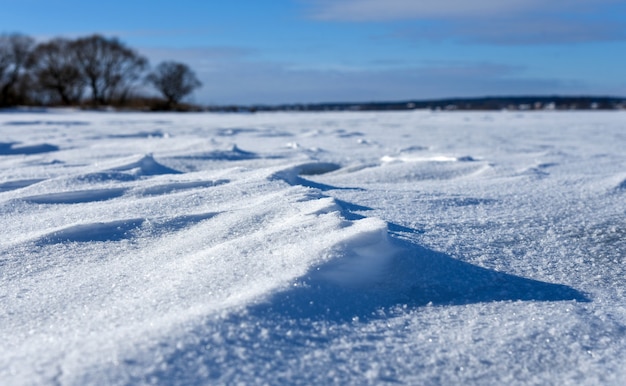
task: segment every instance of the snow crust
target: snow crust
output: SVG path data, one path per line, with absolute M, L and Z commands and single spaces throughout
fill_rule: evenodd
M 626 114 L 618 112 L 467 112 L 203 114 L 100 113 L 53 110 L 0 114 L 0 378 L 2 385 L 167 384 L 560 384 L 625 384 L 626 376 L 626 308 L 624 304 L 626 243 Z

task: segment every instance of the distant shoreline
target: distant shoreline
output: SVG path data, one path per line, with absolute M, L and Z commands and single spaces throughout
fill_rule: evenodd
M 626 97 L 588 96 L 511 96 L 497 97 L 453 98 L 383 102 L 356 102 L 316 103 L 232 105 L 219 105 L 205 106 L 193 104 L 181 104 L 174 110 L 156 109 L 138 103 L 135 107 L 121 107 L 102 106 L 98 107 L 86 106 L 19 106 L 7 108 L 1 108 L 0 112 L 45 112 L 51 110 L 60 110 L 128 112 L 218 112 L 233 113 L 242 112 L 246 113 L 263 112 L 314 112 L 337 111 L 400 111 L 421 110 L 444 111 L 565 111 L 580 110 L 585 111 L 604 110 L 626 110 Z
M 389 102 L 366 102 L 308 103 L 281 104 L 275 105 L 250 105 L 210 106 L 207 111 L 231 112 L 282 111 L 395 111 L 425 109 L 447 111 L 466 110 L 486 111 L 509 110 L 520 111 L 543 110 L 626 110 L 626 98 L 601 96 L 511 96 L 499 97 L 453 98 L 422 100 L 412 100 Z

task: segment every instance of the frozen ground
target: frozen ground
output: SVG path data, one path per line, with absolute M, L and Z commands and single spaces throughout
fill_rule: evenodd
M 167 384 L 530 384 L 626 384 L 626 114 L 618 112 L 472 113 L 425 112 L 221 115 L 196 114 L 83 113 L 60 110 L 46 113 L 0 113 L 0 378 L 2 385 Z

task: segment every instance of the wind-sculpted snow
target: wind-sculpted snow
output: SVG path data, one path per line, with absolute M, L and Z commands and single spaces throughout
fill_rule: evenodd
M 89 113 L 62 111 L 0 115 L 0 210 L 4 235 L 0 240 L 0 381 L 3 385 L 164 384 L 617 384 L 625 383 L 626 327 L 624 258 L 625 254 L 623 116 L 613 113 L 383 113 L 261 114 L 256 115 Z
M 239 160 L 254 159 L 259 157 L 256 154 L 239 149 L 236 145 L 232 145 L 230 149 L 224 150 L 214 150 L 198 154 L 194 154 L 186 155 L 178 157 L 184 159 L 198 159 L 205 160 L 228 161 L 235 161 Z
M 164 174 L 179 174 L 180 172 L 156 162 L 152 155 L 146 155 L 135 161 L 111 168 L 110 171 L 122 171 L 131 173 L 138 176 L 148 176 Z
M 41 204 L 61 204 L 63 203 L 68 204 L 79 203 L 108 200 L 114 198 L 122 196 L 126 190 L 122 188 L 113 188 L 109 189 L 78 190 L 56 193 L 51 193 L 33 196 L 27 196 L 22 198 L 22 200 L 29 202 Z
M 176 182 L 159 185 L 151 186 L 144 188 L 140 190 L 141 194 L 146 195 L 154 195 L 167 194 L 182 190 L 191 189 L 206 188 L 227 183 L 230 181 L 223 179 L 213 181 L 198 181 L 180 182 Z
M 0 143 L 0 156 L 17 155 L 26 155 L 44 153 L 58 151 L 59 147 L 55 145 L 45 143 L 41 144 L 31 145 L 26 145 L 15 143 Z
M 42 181 L 44 179 L 28 179 L 24 180 L 20 180 L 8 181 L 1 183 L 0 184 L 0 192 L 8 191 L 22 188 Z
M 45 243 L 60 244 L 58 243 L 75 242 L 108 241 L 118 241 L 132 237 L 131 233 L 143 223 L 143 219 L 131 219 L 127 220 L 122 220 L 105 223 L 96 223 L 76 225 L 54 232 L 44 237 L 42 241 Z
M 50 126 L 86 126 L 91 123 L 88 121 L 58 120 L 13 120 L 4 122 L 3 121 L 3 125 L 12 126 L 43 126 L 41 125 Z

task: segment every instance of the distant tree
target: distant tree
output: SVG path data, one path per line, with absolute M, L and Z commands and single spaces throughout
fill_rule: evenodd
M 146 80 L 156 88 L 162 95 L 165 98 L 168 108 L 171 108 L 178 104 L 182 99 L 191 93 L 196 89 L 203 85 L 198 79 L 193 71 L 185 64 L 172 61 L 166 61 L 161 63 L 147 76 Z
M 131 91 L 141 77 L 148 64 L 147 59 L 125 45 L 115 38 L 108 38 L 98 35 L 94 35 L 78 39 L 73 42 L 73 48 L 76 54 L 77 64 L 88 85 L 91 90 L 93 103 L 98 105 L 111 104 L 115 102 L 122 103 L 128 98 Z
M 27 36 L 20 34 L 0 35 L 0 106 L 8 106 L 23 103 L 26 98 L 23 92 L 26 88 L 23 84 L 27 81 L 26 76 L 26 65 L 31 51 L 34 45 L 34 40 Z
M 55 99 L 66 105 L 78 104 L 81 100 L 86 83 L 84 78 L 77 64 L 76 52 L 72 41 L 62 38 L 59 38 L 37 45 L 33 51 L 29 61 L 29 66 L 33 80 L 40 90 L 44 92 L 48 92 Z

